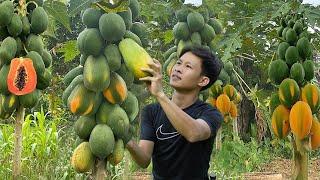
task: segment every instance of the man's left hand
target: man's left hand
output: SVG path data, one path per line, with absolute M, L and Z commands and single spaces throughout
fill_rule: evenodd
M 141 68 L 141 70 L 150 74 L 152 76 L 143 77 L 145 78 L 141 78 L 138 80 L 145 81 L 148 89 L 153 96 L 157 97 L 163 95 L 162 77 L 161 63 L 158 60 L 154 59 L 153 58 L 153 62 L 149 63 L 148 64 L 149 68 Z

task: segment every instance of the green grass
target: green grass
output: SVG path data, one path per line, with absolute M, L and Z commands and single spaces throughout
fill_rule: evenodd
M 42 111 L 26 115 L 23 125 L 23 139 L 22 162 L 22 179 L 86 179 L 90 174 L 77 174 L 72 167 L 70 161 L 73 151 L 76 147 L 76 135 L 73 129 L 74 122 L 59 118 L 55 118 L 53 119 L 49 117 Z M 4 179 L 12 179 L 12 156 L 14 149 L 14 124 L 0 124 L 0 176 Z M 120 164 L 114 167 L 110 165 L 106 166 L 110 179 L 122 179 L 135 171 L 144 171 L 133 162 L 128 152 L 126 152 L 125 157 Z
M 219 179 L 226 179 L 224 178 L 233 179 L 238 179 L 242 173 L 251 172 L 257 170 L 261 164 L 265 163 L 271 160 L 271 150 L 264 146 L 260 146 L 253 138 L 249 143 L 245 143 L 241 140 L 231 141 L 225 141 L 222 143 L 222 147 L 220 151 L 214 150 L 211 159 L 209 172 L 216 174 Z
M 51 119 L 46 116 L 43 110 L 26 115 L 23 125 L 23 135 L 22 166 L 22 179 L 68 179 L 76 176 L 70 164 L 70 158 L 73 150 L 75 135 L 71 124 L 72 123 L 60 118 Z M 0 124 L 0 167 L 0 176 L 5 179 L 10 179 L 12 172 L 12 156 L 14 148 L 14 124 Z

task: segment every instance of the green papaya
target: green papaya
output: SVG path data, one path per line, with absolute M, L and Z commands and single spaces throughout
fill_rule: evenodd
M 299 53 L 298 48 L 294 46 L 290 46 L 286 51 L 285 57 L 286 63 L 290 66 L 297 62 L 298 62 L 299 58 Z
M 191 42 L 196 45 L 199 46 L 201 46 L 202 39 L 200 33 L 199 32 L 196 32 L 192 33 L 192 34 L 190 38 Z
M 28 37 L 25 45 L 27 50 L 30 51 L 35 51 L 40 54 L 42 54 L 44 49 L 44 44 L 42 40 L 41 36 L 33 34 L 30 34 Z
M 196 32 L 201 31 L 205 24 L 205 22 L 203 17 L 200 13 L 196 12 L 192 12 L 190 13 L 189 13 L 187 17 L 187 21 L 189 28 L 191 32 Z
M 268 69 L 268 75 L 272 83 L 279 85 L 285 78 L 289 77 L 289 68 L 285 61 L 278 59 L 279 60 L 272 61 L 269 66 Z
M 164 59 L 168 59 L 169 57 L 172 53 L 177 51 L 177 46 L 174 46 L 170 48 L 163 54 Z
M 99 26 L 99 20 L 103 13 L 99 9 L 91 8 L 87 8 L 84 12 L 82 16 L 82 20 L 83 24 L 85 24 L 87 28 L 98 28 Z
M 305 72 L 303 67 L 302 64 L 297 62 L 298 63 L 294 63 L 291 68 L 290 71 L 290 78 L 295 80 L 299 85 L 302 85 L 303 81 L 305 77 Z
M 126 63 L 122 63 L 120 69 L 116 71 L 123 79 L 125 82 L 127 87 L 129 87 L 133 84 L 134 80 L 134 76 L 133 72 L 130 71 L 125 64 Z
M 78 148 L 75 149 L 71 158 L 71 164 L 73 168 L 74 168 L 76 172 L 81 173 L 87 172 L 91 170 L 94 166 L 95 160 L 95 158 L 91 150 L 91 148 L 89 142 L 85 142 L 85 141 L 83 142 L 76 147 Z
M 289 43 L 285 42 L 281 42 L 278 47 L 278 48 L 277 52 L 280 59 L 285 60 L 285 58 L 286 50 L 290 47 Z
M 118 12 L 118 13 L 123 19 L 127 30 L 130 30 L 132 26 L 132 12 L 130 8 L 129 7 L 126 11 Z
M 287 42 L 291 45 L 295 45 L 295 44 L 297 40 L 297 33 L 291 28 L 289 28 L 286 33 L 286 38 L 285 38 Z
M 115 142 L 115 140 L 113 132 L 109 126 L 105 124 L 97 124 L 92 131 L 90 136 L 89 141 L 90 148 L 93 154 L 98 157 L 102 160 L 106 158 L 107 156 L 111 154 L 114 148 Z
M 52 79 L 52 75 L 50 71 L 47 69 L 45 69 L 44 73 L 37 76 L 37 84 L 36 88 L 40 90 L 43 90 L 47 88 L 47 86 L 48 88 L 50 84 Z
M 134 120 L 137 116 L 139 112 L 139 103 L 137 98 L 132 92 L 128 91 L 128 93 L 127 97 L 123 103 L 122 102 L 121 106 L 127 114 L 130 121 L 130 122 L 134 121 Z
M 314 78 L 315 74 L 315 70 L 314 67 L 315 69 L 314 62 L 311 60 L 307 60 L 303 62 L 303 66 L 305 74 L 305 79 L 306 81 L 310 81 Z
M 33 65 L 36 71 L 37 75 L 39 75 L 43 73 L 44 73 L 45 69 L 45 66 L 41 56 L 40 56 L 38 52 L 32 51 L 31 51 L 25 56 L 31 59 L 33 63 Z
M 31 31 L 36 34 L 40 34 L 44 32 L 47 29 L 49 21 L 48 19 L 48 15 L 47 14 L 43 8 L 38 6 L 33 11 L 31 17 Z
M 303 59 L 307 59 L 308 58 L 311 56 L 312 56 L 312 47 L 309 41 L 306 37 L 302 37 L 304 38 L 299 39 L 296 46 L 298 50 L 299 54 Z
M 223 28 L 222 24 L 220 20 L 215 18 L 210 18 L 208 22 L 208 24 L 212 27 L 213 27 L 214 30 L 216 34 L 221 34 L 223 32 Z
M 126 112 L 117 104 L 112 104 L 106 101 L 104 101 L 100 106 L 98 111 L 97 112 L 96 117 L 96 121 L 100 124 L 106 124 L 111 128 L 113 132 L 116 137 L 121 138 L 125 136 L 129 129 L 129 120 Z
M 22 30 L 22 22 L 20 16 L 18 14 L 14 13 L 11 19 L 11 21 L 8 25 L 7 27 L 8 31 L 11 36 L 16 37 L 21 34 Z
M 7 78 L 9 73 L 10 67 L 9 65 L 3 65 L 0 70 L 0 94 L 8 95 L 10 92 L 8 90 L 7 82 Z
M 36 106 L 39 101 L 41 95 L 41 91 L 37 89 L 32 92 L 32 93 L 20 96 L 19 97 L 19 101 L 22 106 L 26 108 L 32 108 Z
M 68 99 L 68 98 L 73 90 L 77 85 L 81 83 L 82 85 L 83 81 L 83 76 L 82 74 L 77 76 L 76 76 L 67 87 L 64 91 L 62 97 L 62 98 L 64 105 L 67 105 Z
M 118 46 L 114 44 L 109 44 L 111 45 L 107 45 L 104 50 L 104 54 L 108 63 L 111 72 L 112 71 L 116 71 L 120 69 L 121 65 L 121 55 Z
M 10 23 L 14 13 L 14 6 L 13 1 L 5 1 L 1 3 L 0 6 L 1 11 L 0 12 L 0 27 L 2 27 L 6 26 Z
M 132 19 L 135 20 L 140 16 L 140 10 L 141 8 L 139 3 L 138 0 L 130 0 L 129 8 L 131 9 L 132 13 Z
M 84 139 L 89 139 L 91 133 L 93 129 L 96 125 L 96 121 L 94 116 L 80 116 L 77 120 L 74 125 L 74 129 L 79 138 Z
M 133 23 L 131 28 L 130 30 L 139 37 L 142 43 L 142 44 L 144 47 L 148 45 L 148 35 L 147 28 L 144 24 L 139 22 L 134 22 L 136 23 Z
M 106 14 L 103 14 L 100 19 L 99 22 L 99 29 L 102 36 L 106 41 L 111 42 L 116 42 L 122 39 L 125 34 L 126 30 L 126 26 L 124 21 L 121 16 L 115 13 L 110 13 Z
M 88 28 L 90 29 L 86 29 L 80 33 L 77 39 L 77 46 L 81 53 L 81 54 L 99 56 L 104 46 L 104 42 L 102 37 L 98 29 L 94 28 Z
M 140 39 L 137 35 L 130 31 L 126 31 L 125 36 L 124 34 L 124 38 L 131 38 L 132 39 L 141 46 L 142 46 L 142 43 Z
M 23 35 L 27 35 L 30 34 L 31 26 L 29 20 L 27 16 L 23 16 L 21 17 L 22 27 L 22 31 Z
M 44 49 L 41 56 L 42 56 L 42 59 L 45 65 L 45 68 L 47 68 L 51 66 L 52 62 L 52 57 L 50 53 L 47 49 Z
M 176 39 L 187 40 L 189 38 L 190 34 L 190 33 L 187 23 L 183 22 L 179 22 L 174 26 L 173 31 L 174 36 Z
M 23 53 L 23 55 L 20 53 L 25 52 L 23 48 L 23 43 L 21 39 L 19 38 L 21 37 L 17 37 L 15 38 L 17 45 L 17 50 L 15 58 L 16 57 L 20 57 L 24 55 Z
M 207 24 L 205 24 L 203 28 L 200 32 L 201 38 L 203 42 L 210 43 L 212 41 L 216 34 L 215 33 L 214 28 Z
M 3 64 L 10 64 L 11 60 L 15 57 L 17 50 L 17 43 L 15 39 L 11 37 L 6 37 L 2 42 L 0 48 L 0 59 Z
M 122 160 L 124 156 L 125 149 L 123 140 L 121 139 L 119 139 L 115 141 L 115 144 L 113 152 L 107 157 L 108 162 L 114 166 L 120 163 Z
M 108 87 L 110 83 L 110 71 L 108 63 L 106 59 L 103 55 L 101 55 L 97 57 L 91 56 L 89 56 L 85 63 L 83 72 L 84 82 L 85 87 L 90 90 L 95 92 L 99 92 L 102 91 Z
M 175 15 L 179 22 L 187 22 L 187 17 L 190 11 L 187 7 L 184 7 L 180 9 L 175 12 Z
M 73 80 L 73 79 L 79 75 L 83 74 L 83 66 L 77 66 L 67 73 L 63 79 L 63 83 L 67 86 L 69 86 L 69 85 Z

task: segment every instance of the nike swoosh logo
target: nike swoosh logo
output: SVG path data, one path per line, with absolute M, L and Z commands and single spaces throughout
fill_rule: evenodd
M 163 124 L 157 128 L 156 133 L 157 139 L 161 140 L 165 140 L 173 138 L 179 135 L 181 135 L 177 132 L 162 132 L 162 128 Z

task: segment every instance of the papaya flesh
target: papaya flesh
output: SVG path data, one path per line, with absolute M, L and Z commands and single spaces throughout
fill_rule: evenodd
M 33 62 L 31 59 L 25 58 L 16 58 L 11 61 L 10 68 L 7 81 L 8 90 L 13 94 L 16 95 L 23 95 L 28 94 L 32 92 L 36 89 L 37 81 L 37 75 L 34 67 L 33 66 Z

